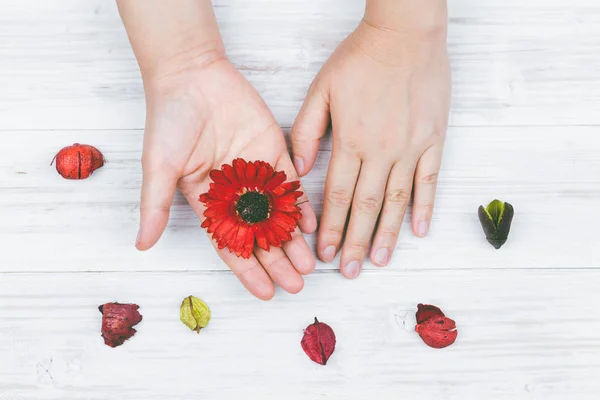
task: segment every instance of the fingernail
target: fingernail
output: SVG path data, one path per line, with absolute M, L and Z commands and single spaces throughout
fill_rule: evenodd
M 425 221 L 423 221 L 419 223 L 417 231 L 418 231 L 418 235 L 421 237 L 425 237 L 427 235 L 429 226 L 427 222 Z
M 389 251 L 387 248 L 381 248 L 375 252 L 374 262 L 380 265 L 385 265 L 388 263 Z
M 297 156 L 294 156 L 294 164 L 297 172 L 300 176 L 303 173 L 304 169 L 304 161 L 301 157 Z
M 139 230 L 137 234 L 135 244 L 137 245 L 139 243 L 140 235 L 141 231 Z
M 330 262 L 335 258 L 336 250 L 335 246 L 331 245 L 325 248 L 323 252 L 323 260 L 327 262 Z
M 360 265 L 359 261 L 354 260 L 347 264 L 345 268 L 346 274 L 347 277 L 351 279 L 357 278 L 360 272 Z

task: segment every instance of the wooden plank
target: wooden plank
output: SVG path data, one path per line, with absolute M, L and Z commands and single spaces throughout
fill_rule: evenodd
M 573 0 L 565 7 L 564 1 L 530 0 L 526 3 L 515 0 L 501 2 L 454 0 L 450 4 L 449 46 L 453 67 L 454 83 L 451 125 L 581 125 L 600 124 L 600 114 L 596 112 L 600 99 L 600 5 L 596 0 Z M 43 129 L 142 129 L 144 121 L 144 99 L 139 73 L 114 3 L 106 0 L 63 0 L 48 2 L 33 0 L 3 0 L 0 6 L 0 130 Z M 217 0 L 215 7 L 229 56 L 261 93 L 282 126 L 291 126 L 310 82 L 329 55 L 360 20 L 364 1 L 330 0 L 255 0 L 251 2 L 239 0 Z
M 448 399 L 500 399 L 595 399 L 600 391 L 600 338 L 595 299 L 600 270 L 548 271 L 441 271 L 401 273 L 382 270 L 365 274 L 356 281 L 348 281 L 333 272 L 311 275 L 303 292 L 295 297 L 278 292 L 276 299 L 266 304 L 251 298 L 230 273 L 1 274 L 0 285 L 0 400 L 25 400 L 186 399 L 194 398 L 227 399 L 244 397 L 267 399 L 363 399 L 367 398 Z M 114 300 L 139 303 L 144 318 L 135 337 L 118 349 L 105 347 L 99 333 L 101 318 L 97 305 Z M 415 306 L 420 302 L 434 302 L 458 323 L 459 337 L 454 345 L 441 351 L 427 348 L 413 330 Z M 316 316 L 333 327 L 338 339 L 336 350 L 325 368 L 312 363 L 300 349 L 302 330 Z M 208 327 L 196 335 L 178 321 L 179 302 L 191 293 L 201 296 L 211 306 L 213 317 Z
M 416 239 L 405 225 L 392 269 L 492 268 L 573 267 L 600 267 L 600 255 L 597 250 L 600 233 L 593 221 L 600 221 L 600 209 L 596 206 L 600 193 L 600 137 L 594 127 L 531 127 L 527 128 L 452 128 L 449 133 L 432 232 L 426 240 Z M 210 270 L 226 268 L 215 254 L 198 221 L 183 198 L 178 196 L 173 207 L 170 225 L 158 246 L 149 253 L 141 254 L 133 248 L 137 228 L 139 208 L 141 131 L 14 131 L 0 136 L 0 271 L 113 271 Z M 74 142 L 94 144 L 104 151 L 108 164 L 86 181 L 64 181 L 49 164 L 58 149 Z M 514 204 L 516 213 L 509 243 L 497 252 L 486 243 L 476 215 L 477 207 L 497 197 Z M 317 166 L 304 182 L 310 198 L 319 214 L 322 206 L 323 188 L 331 146 L 330 139 L 324 141 Z M 317 268 L 337 268 L 337 264 L 328 264 Z M 315 239 L 312 235 L 308 240 L 314 245 Z

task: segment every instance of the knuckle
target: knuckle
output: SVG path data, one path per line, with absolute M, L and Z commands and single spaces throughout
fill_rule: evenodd
M 352 240 L 347 243 L 347 248 L 353 253 L 357 253 L 362 254 L 366 253 L 369 244 L 368 240 L 357 238 L 353 238 Z
M 432 203 L 425 203 L 423 204 L 418 204 L 417 207 L 422 213 L 430 214 L 432 213 L 434 208 L 434 204 Z
M 394 189 L 396 190 L 391 190 L 386 193 L 386 202 L 391 205 L 400 206 L 404 207 L 409 202 L 410 198 L 410 192 L 404 189 Z
M 336 225 L 332 226 L 324 227 L 321 232 L 321 236 L 330 240 L 338 240 L 342 237 L 343 233 L 343 227 L 335 226 Z
M 307 142 L 313 140 L 307 133 L 305 130 L 300 127 L 296 125 L 292 128 L 290 136 L 292 143 L 299 144 Z
M 438 181 L 438 174 L 437 172 L 435 173 L 427 174 L 419 177 L 418 179 L 418 183 L 432 185 L 432 184 L 436 184 Z
M 269 265 L 270 269 L 275 270 L 281 269 L 286 267 L 289 262 L 287 257 L 286 256 L 282 256 L 272 261 Z
M 366 198 L 361 198 L 356 201 L 356 206 L 358 210 L 364 213 L 372 214 L 374 213 L 378 213 L 381 208 L 381 202 L 377 198 L 373 197 L 364 197 Z
M 395 242 L 398 239 L 399 235 L 399 226 L 398 229 L 384 228 L 378 233 L 378 236 L 382 236 L 390 238 Z
M 340 141 L 339 139 L 341 149 L 347 152 L 352 153 L 356 153 L 359 149 L 359 144 L 357 139 L 353 137 L 349 137 L 346 135 L 342 135 L 344 136 L 340 136 Z
M 328 192 L 327 196 L 327 200 L 333 205 L 339 207 L 348 207 L 351 203 L 352 199 L 351 195 L 347 190 L 339 188 L 334 188 Z

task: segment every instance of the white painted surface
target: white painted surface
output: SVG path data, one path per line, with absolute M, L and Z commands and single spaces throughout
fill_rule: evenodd
M 600 397 L 600 330 L 597 289 L 600 279 L 600 73 L 600 4 L 595 0 L 451 1 L 449 43 L 453 64 L 454 102 L 433 230 L 428 240 L 417 240 L 405 228 L 392 266 L 383 270 L 370 267 L 359 280 L 349 282 L 338 276 L 335 265 L 320 264 L 298 297 L 278 292 L 275 300 L 264 304 L 252 298 L 213 253 L 194 215 L 178 196 L 169 229 L 156 249 L 142 255 L 134 250 L 141 176 L 139 166 L 144 108 L 140 76 L 112 0 L 3 0 L 0 4 L 0 400 L 253 398 L 274 399 L 434 399 L 596 399 Z M 362 0 L 216 0 L 216 11 L 230 57 L 259 90 L 284 128 L 289 130 L 310 80 L 341 39 L 354 27 L 362 14 Z M 440 352 L 425 347 L 402 318 L 420 302 L 436 302 L 458 322 L 458 343 Z M 110 349 L 102 343 L 97 305 L 113 300 L 139 302 L 144 319 L 136 336 L 120 349 Z M 102 150 L 110 162 L 85 182 L 64 182 L 48 164 L 58 149 L 74 142 L 92 143 Z M 496 197 L 512 202 L 517 212 L 508 244 L 497 252 L 486 243 L 476 216 L 477 206 Z M 312 364 L 298 346 L 303 329 L 315 315 L 334 326 L 340 343 L 327 368 Z M 200 335 L 191 334 L 178 320 L 178 303 L 190 292 L 205 299 L 213 309 L 213 321 Z M 311 199 L 319 210 L 330 143 L 324 142 L 316 170 L 304 181 Z

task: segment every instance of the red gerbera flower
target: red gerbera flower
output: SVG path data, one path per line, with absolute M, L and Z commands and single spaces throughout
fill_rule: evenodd
M 210 175 L 212 180 L 209 191 L 201 195 L 199 199 L 207 208 L 203 215 L 207 218 L 202 225 L 217 243 L 219 249 L 227 248 L 239 257 L 250 258 L 255 242 L 261 248 L 269 252 L 270 246 L 281 247 L 282 242 L 291 240 L 291 233 L 295 230 L 298 221 L 302 216 L 296 201 L 303 193 L 297 190 L 300 186 L 299 181 L 286 182 L 286 174 L 282 171 L 275 171 L 269 163 L 261 161 L 248 162 L 240 158 L 233 160 L 232 165 L 224 164 L 220 170 L 211 170 Z

